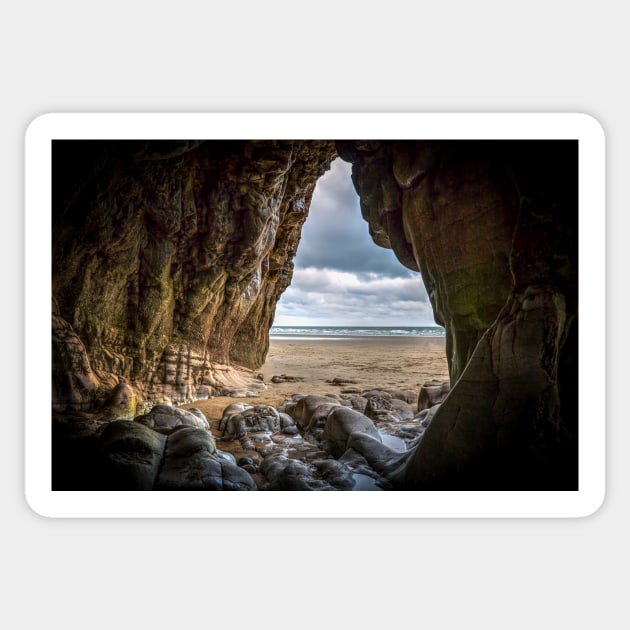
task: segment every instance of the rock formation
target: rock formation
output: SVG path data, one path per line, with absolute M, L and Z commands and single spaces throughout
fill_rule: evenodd
M 68 414 L 105 408 L 128 420 L 146 404 L 191 402 L 221 392 L 245 392 L 265 387 L 254 372 L 264 361 L 277 300 L 292 280 L 292 263 L 315 184 L 336 155 L 352 163 L 352 178 L 375 244 L 392 249 L 402 264 L 421 273 L 438 323 L 445 327 L 450 383 L 434 400 L 421 402 L 432 420 L 412 451 L 386 472 L 394 488 L 406 489 L 576 489 L 578 428 L 577 379 L 577 150 L 574 141 L 316 141 L 53 141 L 53 294 L 52 299 L 53 411 Z M 333 425 L 326 427 L 326 416 L 305 422 L 307 401 L 296 412 L 297 427 L 337 440 Z M 384 400 L 363 403 L 372 416 L 392 412 Z M 378 439 L 356 438 L 357 449 L 379 453 Z M 354 414 L 332 401 L 327 411 L 344 418 Z M 286 462 L 275 462 L 273 475 L 286 468 Z M 165 440 L 152 438 L 157 453 Z M 164 481 L 165 487 L 177 487 L 174 477 Z M 78 423 L 89 436 L 89 421 Z
M 336 143 L 341 157 L 353 163 L 352 179 L 361 199 L 361 210 L 376 244 L 393 249 L 402 264 L 421 271 L 438 324 L 445 326 L 451 389 L 409 462 L 401 468 L 396 482 L 403 487 L 418 489 L 577 489 L 577 279 L 578 175 L 576 141 L 429 141 L 365 142 L 349 141 Z
M 59 411 L 89 409 L 119 383 L 126 382 L 143 398 L 167 397 L 174 402 L 189 402 L 223 391 L 263 387 L 255 373 L 233 367 L 256 369 L 263 363 L 268 347 L 268 331 L 273 320 L 276 302 L 291 281 L 293 261 L 316 181 L 327 169 L 336 153 L 333 141 L 208 142 L 194 141 L 54 141 L 53 146 L 53 407 Z

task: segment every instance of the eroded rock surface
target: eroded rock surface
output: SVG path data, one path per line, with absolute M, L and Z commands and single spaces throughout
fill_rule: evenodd
M 53 404 L 56 410 L 87 410 L 107 396 L 118 383 L 126 381 L 144 400 L 167 396 L 175 403 L 189 402 L 224 392 L 250 392 L 265 387 L 254 370 L 264 362 L 276 302 L 291 280 L 295 252 L 316 181 L 327 169 L 336 152 L 333 141 L 136 141 L 57 141 L 53 142 Z

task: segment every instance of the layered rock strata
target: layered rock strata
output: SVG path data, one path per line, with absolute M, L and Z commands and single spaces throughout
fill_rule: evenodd
M 53 325 L 53 409 L 58 410 L 91 410 L 119 383 L 128 383 L 141 399 L 186 402 L 236 390 L 248 393 L 264 386 L 253 371 L 263 363 L 268 347 L 268 330 L 274 318 L 276 302 L 291 280 L 294 257 L 316 180 L 325 172 L 336 153 L 333 141 L 53 141 Z

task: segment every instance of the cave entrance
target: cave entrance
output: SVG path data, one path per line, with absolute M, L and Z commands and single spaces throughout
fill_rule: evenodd
M 445 351 L 444 329 L 435 323 L 431 306 L 420 273 L 409 270 L 399 262 L 392 250 L 379 247 L 370 236 L 367 222 L 362 218 L 359 198 L 351 178 L 352 165 L 338 157 L 317 183 L 294 262 L 293 279 L 277 304 L 276 315 L 270 333 L 270 350 L 262 370 L 266 377 L 286 375 L 304 379 L 304 392 L 308 389 L 307 384 L 320 389 L 342 382 L 357 389 L 365 387 L 394 387 L 418 390 L 426 380 L 448 380 L 448 369 Z

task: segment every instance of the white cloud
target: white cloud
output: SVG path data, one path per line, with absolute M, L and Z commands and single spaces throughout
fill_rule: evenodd
M 435 325 L 431 308 L 419 274 L 403 278 L 390 278 L 379 276 L 363 279 L 355 273 L 310 267 L 295 271 L 292 285 L 288 288 L 278 306 L 274 325 L 392 325 Z

